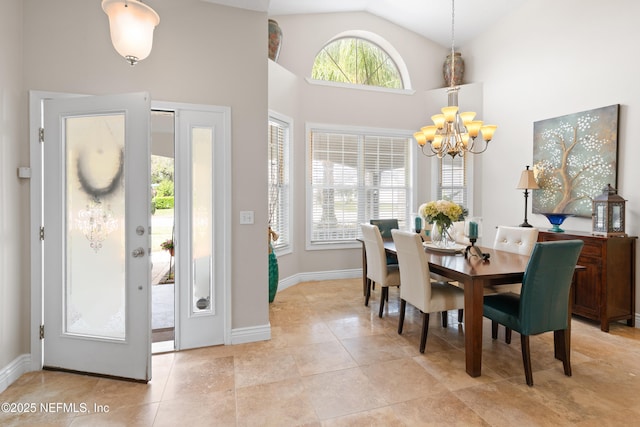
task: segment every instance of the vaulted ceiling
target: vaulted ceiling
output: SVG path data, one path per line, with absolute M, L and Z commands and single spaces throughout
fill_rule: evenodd
M 202 0 L 213 3 L 253 10 L 267 12 L 269 16 L 285 15 L 359 11 L 366 11 L 419 34 L 447 48 L 451 47 L 451 20 L 452 4 L 450 0 Z M 456 48 L 463 46 L 498 21 L 523 4 L 527 0 L 455 0 L 455 42 Z

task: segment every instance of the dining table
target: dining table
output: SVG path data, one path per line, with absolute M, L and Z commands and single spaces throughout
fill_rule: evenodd
M 464 325 L 465 359 L 466 372 L 472 377 L 481 376 L 482 360 L 483 310 L 484 288 L 508 284 L 521 283 L 529 260 L 529 256 L 483 247 L 478 247 L 485 257 L 478 256 L 472 251 L 466 257 L 464 249 L 456 251 L 452 250 L 446 251 L 425 247 L 425 252 L 427 256 L 431 272 L 457 282 L 464 288 Z M 395 243 L 390 239 L 384 239 L 385 252 L 396 254 Z M 555 357 L 559 359 L 560 339 L 560 334 L 554 334 Z M 366 286 L 366 255 L 363 243 L 363 286 Z M 570 327 L 565 337 L 570 345 Z M 570 309 L 569 311 L 569 326 L 570 322 Z

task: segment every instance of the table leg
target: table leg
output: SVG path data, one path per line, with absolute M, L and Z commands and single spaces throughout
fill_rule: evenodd
M 483 289 L 484 285 L 482 281 L 478 279 L 471 279 L 464 282 L 465 311 L 464 315 L 465 319 L 465 348 L 466 372 L 473 377 L 477 377 L 481 375 L 482 354 L 482 346 L 483 300 L 484 294 Z
M 367 263 L 365 245 L 363 241 L 362 244 L 362 266 L 363 288 L 363 295 L 366 296 L 367 288 Z

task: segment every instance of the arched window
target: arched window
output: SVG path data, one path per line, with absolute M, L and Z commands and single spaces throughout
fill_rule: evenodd
M 312 79 L 359 85 L 364 85 L 396 89 L 403 89 L 407 88 L 398 66 L 387 51 L 372 41 L 361 37 L 350 35 L 344 35 L 335 38 L 327 44 L 323 48 L 316 56 L 312 70 Z

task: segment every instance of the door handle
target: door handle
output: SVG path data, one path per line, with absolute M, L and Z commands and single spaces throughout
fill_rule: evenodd
M 142 247 L 138 247 L 132 251 L 132 255 L 135 259 L 135 257 L 140 257 L 144 256 L 145 251 Z

